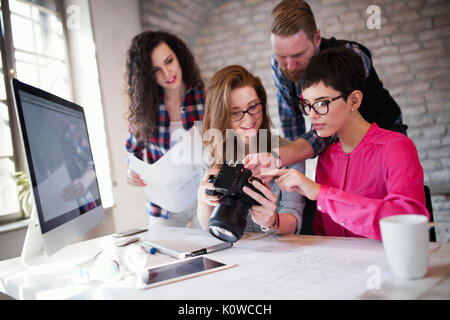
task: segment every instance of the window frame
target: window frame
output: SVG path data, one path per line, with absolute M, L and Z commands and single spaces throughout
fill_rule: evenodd
M 13 154 L 12 156 L 0 156 L 3 159 L 11 159 L 15 165 L 15 171 L 27 172 L 25 160 L 25 156 L 22 142 L 20 138 L 20 131 L 18 125 L 16 112 L 13 103 L 14 99 L 12 85 L 12 78 L 16 76 L 16 67 L 14 55 L 14 50 L 12 34 L 11 15 L 9 4 L 9 0 L 0 0 L 1 6 L 0 44 L 3 72 L 3 80 L 5 83 L 6 97 L 6 101 L 2 100 L 1 102 L 7 105 L 10 125 Z M 69 44 L 67 37 L 67 32 L 65 22 L 65 14 L 63 8 L 63 4 L 62 0 L 55 0 L 56 4 L 56 11 L 47 8 L 38 4 L 26 1 L 16 0 L 53 14 L 56 12 L 62 23 L 63 27 L 63 35 L 66 48 L 65 57 L 67 65 L 67 69 L 69 82 L 70 97 L 73 101 L 73 86 L 72 67 Z M 16 212 L 0 215 L 0 225 L 4 225 L 24 220 L 22 209 L 19 202 L 19 212 Z
M 16 138 L 20 135 L 16 120 L 16 113 L 12 104 L 13 102 L 11 79 L 13 75 L 10 73 L 15 71 L 15 65 L 13 55 L 12 37 L 10 15 L 9 4 L 8 0 L 1 0 L 1 14 L 2 14 L 0 26 L 0 45 L 3 73 L 3 80 L 5 84 L 6 96 L 6 101 L 1 102 L 7 105 L 10 125 L 13 154 L 12 156 L 2 157 L 0 158 L 10 158 L 15 164 L 15 171 L 25 171 L 21 140 Z M 19 204 L 19 212 L 0 215 L 0 225 L 6 224 L 18 221 L 23 220 L 23 213 Z M 11 44 L 8 47 L 7 43 Z

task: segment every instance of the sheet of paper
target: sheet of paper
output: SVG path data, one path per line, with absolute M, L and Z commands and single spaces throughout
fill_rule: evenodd
M 298 250 L 287 251 L 285 256 L 275 253 L 265 253 L 264 263 L 260 263 L 256 270 L 250 261 L 245 261 L 244 255 L 241 260 L 241 276 L 231 275 L 229 279 L 223 278 L 219 280 L 225 281 L 230 293 L 233 287 L 239 286 L 239 292 L 235 294 L 235 299 L 243 299 L 254 298 L 254 292 L 258 292 L 258 298 L 295 299 L 325 299 L 348 298 L 358 296 L 369 289 L 371 275 L 368 271 L 372 267 L 379 268 L 381 276 L 387 274 L 387 267 L 383 260 L 383 253 L 375 254 L 362 250 L 353 250 L 343 249 L 338 252 L 325 248 L 306 248 Z
M 129 167 L 138 174 L 147 185 L 143 188 L 148 200 L 171 212 L 180 212 L 195 205 L 197 200 L 197 190 L 204 172 L 202 164 L 202 140 L 201 135 L 197 126 L 193 126 L 188 132 L 184 131 L 183 135 L 179 142 L 169 150 L 166 154 L 153 164 L 149 164 L 128 153 Z
M 209 276 L 210 279 L 197 279 L 198 295 L 194 293 L 189 293 L 193 299 L 201 299 L 205 297 L 204 293 L 211 284 L 211 278 L 214 278 L 215 286 L 222 289 L 209 291 L 208 296 L 212 299 L 221 299 L 232 297 L 236 299 L 334 299 L 338 297 L 352 297 L 359 296 L 367 290 L 367 285 L 370 275 L 367 270 L 372 265 L 379 267 L 384 281 L 384 275 L 388 274 L 384 253 L 381 248 L 371 249 L 360 249 L 361 243 L 353 244 L 349 241 L 327 245 L 314 237 L 309 242 L 305 240 L 302 246 L 296 241 L 288 236 L 268 236 L 264 234 L 254 233 L 246 235 L 231 248 L 213 253 L 212 259 L 228 264 L 238 264 L 237 268 L 231 269 L 216 275 Z M 217 240 L 206 231 L 197 229 L 190 229 L 161 227 L 146 234 L 144 238 L 163 239 L 168 238 L 173 240 L 196 241 L 207 244 Z M 179 290 L 173 290 L 174 299 L 180 299 L 188 293 L 179 286 Z M 334 248 L 337 244 L 339 251 Z
M 187 295 L 191 299 L 234 299 L 238 300 L 257 299 L 348 299 L 358 297 L 370 290 L 371 274 L 367 272 L 371 266 L 380 267 L 382 287 L 386 277 L 391 277 L 382 252 L 375 254 L 361 250 L 331 250 L 327 248 L 306 248 L 289 251 L 285 253 L 275 252 L 266 252 L 255 255 L 253 251 L 241 248 L 237 244 L 229 249 L 213 253 L 210 258 L 226 264 L 236 263 L 237 267 L 203 279 L 199 278 L 190 286 L 181 283 L 172 286 L 170 293 L 164 292 L 164 299 L 185 299 Z M 220 290 L 211 290 L 212 283 L 214 288 L 220 288 Z M 197 290 L 190 290 L 194 285 Z M 154 294 L 162 294 L 159 290 Z

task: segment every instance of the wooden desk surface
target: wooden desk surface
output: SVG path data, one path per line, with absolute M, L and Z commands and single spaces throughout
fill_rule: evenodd
M 369 239 L 344 238 L 290 235 L 286 236 L 263 236 L 263 234 L 246 234 L 243 239 L 237 242 L 232 248 L 206 255 L 210 258 L 228 264 L 238 265 L 229 269 L 154 288 L 143 290 L 136 289 L 134 278 L 128 277 L 120 281 L 106 283 L 95 281 L 85 284 L 73 284 L 70 270 L 47 273 L 36 273 L 22 268 L 19 258 L 0 261 L 0 291 L 18 299 L 122 299 L 213 300 L 235 300 L 248 299 L 252 300 L 331 299 L 450 299 L 450 243 L 446 245 L 438 251 L 430 256 L 430 263 L 426 277 L 416 280 L 402 280 L 395 277 L 390 271 L 381 242 Z M 187 239 L 192 238 L 211 237 L 208 233 L 197 229 L 173 228 L 165 227 L 162 232 L 171 238 Z M 149 257 L 149 265 L 156 265 L 176 259 L 158 253 Z M 111 236 L 91 240 L 93 244 L 99 245 L 112 240 Z M 149 233 L 139 235 L 144 239 Z

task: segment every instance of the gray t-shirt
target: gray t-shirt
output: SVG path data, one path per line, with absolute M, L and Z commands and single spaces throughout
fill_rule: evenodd
M 299 234 L 301 229 L 302 223 L 303 210 L 305 206 L 305 200 L 302 195 L 295 191 L 289 192 L 285 192 L 280 190 L 277 184 L 272 181 L 268 184 L 271 188 L 271 191 L 276 195 L 277 199 L 277 211 L 280 215 L 283 214 L 293 214 L 297 221 L 297 226 L 295 232 L 297 234 Z M 247 224 L 245 232 L 263 232 L 260 225 L 254 222 L 253 222 L 250 212 L 247 216 Z M 288 168 L 294 168 L 304 174 L 305 172 L 305 162 L 301 162 L 285 167 Z

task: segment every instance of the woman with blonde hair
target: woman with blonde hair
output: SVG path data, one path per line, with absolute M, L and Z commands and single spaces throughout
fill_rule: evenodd
M 215 190 L 213 183 L 207 181 L 210 176 L 217 176 L 223 163 L 228 160 L 238 163 L 251 151 L 252 146 L 272 148 L 274 139 L 279 139 L 280 144 L 287 143 L 283 138 L 272 136 L 270 130 L 270 119 L 268 113 L 266 92 L 260 79 L 254 76 L 242 66 L 233 65 L 224 68 L 215 73 L 208 83 L 202 132 L 205 142 L 212 145 L 211 152 L 212 164 L 205 174 L 198 190 L 198 201 L 197 214 L 201 225 L 206 231 L 208 227 L 208 221 L 215 207 L 221 203 L 221 197 L 206 194 L 206 190 Z M 295 192 L 281 192 L 277 186 L 253 181 L 251 185 L 261 192 L 261 195 L 246 187 L 242 190 L 260 204 L 251 207 L 247 216 L 246 232 L 259 232 L 263 231 L 280 234 L 299 233 L 301 228 L 304 203 L 304 198 Z M 304 162 L 293 165 L 296 169 L 304 172 Z M 221 134 L 221 137 L 209 134 L 212 130 Z

